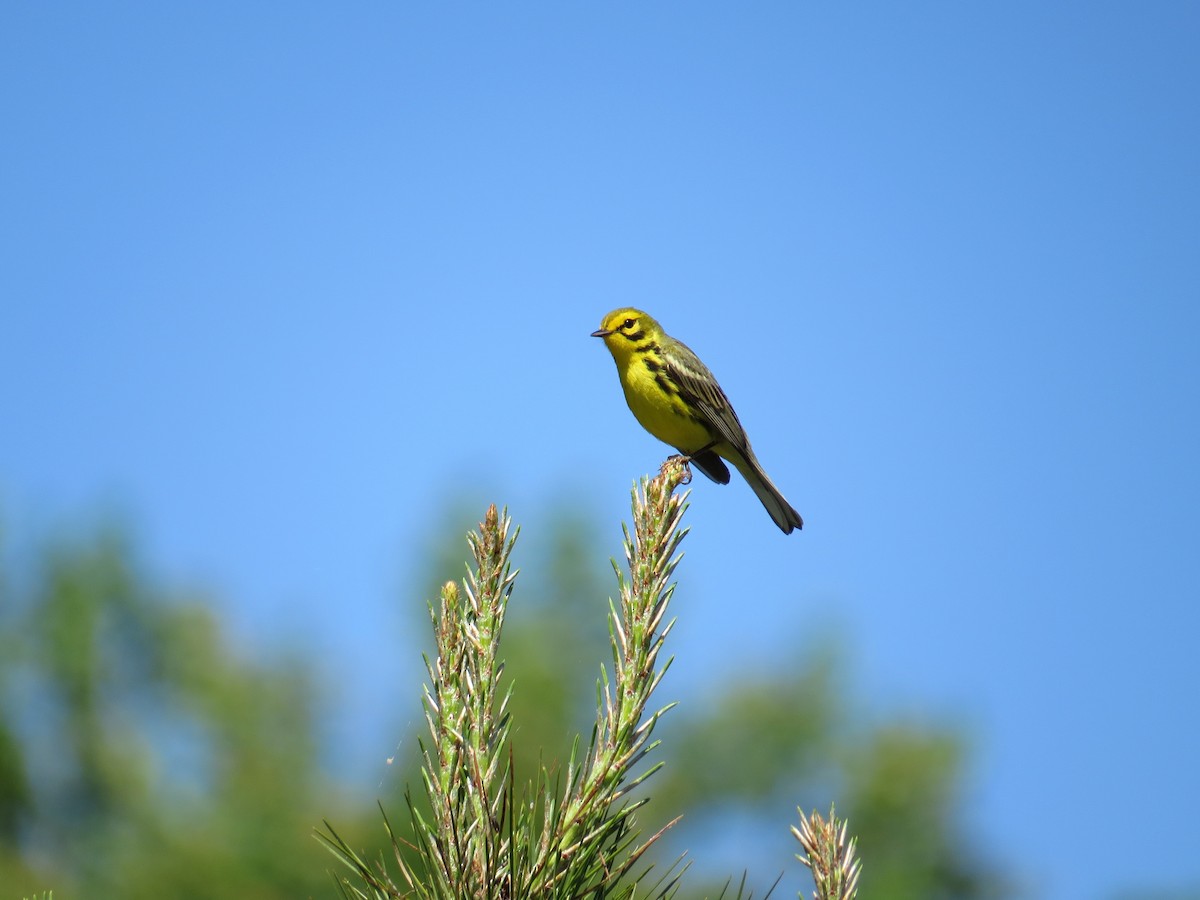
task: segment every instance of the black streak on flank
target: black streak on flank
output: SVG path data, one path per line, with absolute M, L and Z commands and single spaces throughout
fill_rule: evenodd
M 653 374 L 658 372 L 662 369 L 662 365 L 653 358 L 647 356 L 643 361 L 648 370 Z
M 655 375 L 655 382 L 662 391 L 668 395 L 679 393 L 676 387 L 662 372 Z

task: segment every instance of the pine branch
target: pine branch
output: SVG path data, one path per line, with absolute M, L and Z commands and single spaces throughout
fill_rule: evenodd
M 443 586 L 439 611 L 430 610 L 437 650 L 434 660 L 425 659 L 431 683 L 425 689 L 424 706 L 433 744 L 432 752 L 422 743 L 425 787 L 433 808 L 427 845 L 435 860 L 437 881 L 455 897 L 487 897 L 499 895 L 508 878 L 504 863 L 508 848 L 501 827 L 505 803 L 508 692 L 499 689 L 503 667 L 497 656 L 503 620 L 516 573 L 510 571 L 509 557 L 516 537 L 509 537 L 511 520 L 492 505 L 478 531 L 467 537 L 476 562 L 461 591 L 452 581 Z
M 861 872 L 861 861 L 855 858 L 856 841 L 853 837 L 847 842 L 848 822 L 836 819 L 835 810 L 831 807 L 828 821 L 815 811 L 807 819 L 800 810 L 801 822 L 799 827 L 793 826 L 791 830 L 805 852 L 796 856 L 812 871 L 815 887 L 814 900 L 852 900 L 856 896 L 858 880 Z
M 420 742 L 423 764 L 421 777 L 430 806 L 420 810 L 406 793 L 412 832 L 408 841 L 397 836 L 384 816 L 400 877 L 394 882 L 381 864 L 369 865 L 327 825 L 319 839 L 361 880 L 361 888 L 343 877 L 336 882 L 344 897 L 377 900 L 405 897 L 479 900 L 671 897 L 686 866 L 681 858 L 651 879 L 651 865 L 632 871 L 666 828 L 642 840 L 634 822 L 635 813 L 649 798 L 630 796 L 662 763 L 643 765 L 658 745 L 652 732 L 673 703 L 654 709 L 649 702 L 672 661 L 660 655 L 674 622 L 667 614 L 674 587 L 670 580 L 679 562 L 686 497 L 673 492 L 690 477 L 685 462 L 673 456 L 654 479 L 643 478 L 633 491 L 633 529 L 625 528 L 624 552 L 627 572 L 614 561 L 620 600 L 609 604 L 611 670 L 602 665 L 597 687 L 597 715 L 585 753 L 577 737 L 565 770 L 555 779 L 544 767 L 518 803 L 509 736 L 509 689 L 501 685 L 504 668 L 497 649 L 515 576 L 509 562 L 515 539 L 509 518 L 491 506 L 477 531 L 467 537 L 475 561 L 463 586 L 447 582 L 430 612 L 437 652 L 425 661 L 429 679 L 422 699 L 430 737 Z M 861 866 L 854 858 L 854 843 L 832 813 L 827 824 L 817 813 L 793 830 L 806 852 L 800 859 L 813 870 L 817 900 L 852 900 Z M 746 897 L 744 880 L 736 895 Z
M 658 768 L 637 772 L 637 767 L 658 744 L 651 739 L 655 724 L 673 703 L 646 716 L 647 703 L 671 661 L 660 662 L 660 651 L 673 622 L 665 621 L 678 554 L 684 501 L 672 494 L 689 474 L 681 461 L 672 458 L 654 480 L 643 479 L 633 496 L 634 533 L 624 532 L 628 578 L 616 566 L 620 595 L 619 607 L 610 603 L 610 635 L 613 658 L 612 681 L 602 666 L 596 722 L 587 754 L 580 760 L 577 740 L 563 780 L 555 785 L 544 769 L 524 802 L 517 805 L 508 729 L 509 689 L 501 688 L 503 665 L 498 656 L 499 639 L 515 576 L 508 563 L 515 539 L 508 516 L 490 507 L 477 532 L 467 537 L 475 560 L 462 589 L 452 582 L 442 587 L 439 606 L 430 610 L 437 652 L 425 661 L 429 678 L 423 700 L 430 741 L 421 741 L 423 783 L 430 805 L 424 814 L 407 798 L 414 834 L 406 852 L 388 825 L 402 884 L 393 883 L 381 866 L 369 866 L 327 824 L 321 840 L 364 883 L 365 891 L 343 879 L 338 882 L 344 896 L 370 898 L 550 898 L 635 896 L 638 881 L 622 887 L 620 883 L 662 831 L 639 843 L 632 814 L 646 799 L 633 800 L 627 795 Z M 653 896 L 670 896 L 679 877 L 672 865 L 653 887 Z
M 628 793 L 657 770 L 658 765 L 635 775 L 638 764 L 658 745 L 650 738 L 659 719 L 674 703 L 644 715 L 651 695 L 670 665 L 670 658 L 659 665 L 659 655 L 674 620 L 663 623 L 674 586 L 669 582 L 681 556 L 677 548 L 685 533 L 679 526 L 686 502 L 673 492 L 688 476 L 684 464 L 675 458 L 667 461 L 656 479 L 644 479 L 633 494 L 634 534 L 625 529 L 625 554 L 630 573 L 628 578 L 614 562 L 620 593 L 619 607 L 610 603 L 610 638 L 613 661 L 612 680 L 603 666 L 598 688 L 597 717 L 587 755 L 580 766 L 576 749 L 572 752 L 561 802 L 550 791 L 543 794 L 544 817 L 551 825 L 530 870 L 530 896 L 607 896 L 663 832 L 638 844 L 632 815 L 646 800 L 629 800 Z M 665 877 L 656 888 L 656 897 L 671 894 L 678 879 Z

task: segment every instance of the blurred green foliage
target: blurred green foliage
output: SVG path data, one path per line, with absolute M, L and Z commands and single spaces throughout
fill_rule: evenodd
M 294 897 L 329 891 L 330 879 L 309 834 L 324 801 L 314 742 L 312 688 L 300 657 L 249 662 L 231 651 L 211 608 L 198 598 L 169 597 L 147 584 L 136 568 L 131 550 L 117 529 L 101 528 L 93 536 L 52 546 L 28 573 L 4 578 L 0 688 L 0 882 L 12 896 L 54 888 L 59 896 L 211 898 L 215 896 Z
M 311 837 L 325 818 L 372 857 L 387 843 L 377 809 L 368 801 L 347 808 L 345 787 L 333 784 L 319 766 L 315 671 L 299 653 L 270 648 L 250 659 L 235 651 L 204 597 L 171 595 L 150 583 L 136 564 L 136 555 L 118 529 L 101 528 L 81 539 L 59 542 L 35 561 L 13 562 L 0 576 L 0 879 L 4 897 L 55 893 L 99 899 L 134 896 L 288 898 L 335 895 L 332 860 Z M 752 834 L 778 836 L 784 854 L 765 872 L 749 844 L 745 861 L 759 896 L 781 869 L 798 870 L 789 830 L 796 806 L 826 808 L 833 799 L 859 839 L 864 897 L 991 897 L 1006 892 L 997 867 L 963 834 L 961 792 L 968 745 L 955 729 L 923 723 L 867 720 L 839 683 L 842 662 L 832 645 L 798 640 L 795 666 L 770 678 L 731 680 L 703 697 L 689 697 L 664 720 L 659 758 L 668 764 L 647 783 L 649 830 L 684 812 L 659 859 L 686 850 L 703 863 L 707 841 L 729 821 L 750 822 Z M 566 505 L 539 516 L 541 537 L 517 542 L 520 574 L 502 644 L 507 676 L 513 678 L 513 758 L 518 782 L 530 780 L 542 764 L 553 770 L 565 760 L 573 736 L 591 728 L 599 663 L 609 663 L 604 600 L 616 590 L 593 524 Z M 445 579 L 462 577 L 468 519 L 450 515 L 455 524 L 433 529 L 422 596 L 432 598 Z M 685 876 L 683 897 L 718 895 L 706 866 Z M 383 798 L 394 823 L 404 822 L 402 799 Z M 401 781 L 420 792 L 415 766 Z

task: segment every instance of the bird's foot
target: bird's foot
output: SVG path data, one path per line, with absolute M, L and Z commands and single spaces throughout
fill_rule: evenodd
M 675 454 L 667 458 L 664 464 L 664 468 L 668 464 L 674 461 L 681 463 L 685 471 L 685 476 L 680 483 L 682 485 L 689 485 L 692 479 L 692 474 L 690 466 L 693 457 L 686 454 Z

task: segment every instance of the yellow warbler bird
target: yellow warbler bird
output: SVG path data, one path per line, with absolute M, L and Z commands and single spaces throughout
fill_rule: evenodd
M 731 475 L 722 458 L 735 466 L 755 492 L 777 525 L 787 534 L 803 525 L 802 519 L 765 474 L 755 456 L 738 417 L 712 373 L 685 344 L 667 335 L 657 321 L 646 313 L 632 308 L 622 308 L 609 313 L 592 336 L 602 338 L 614 359 L 627 404 L 641 425 L 652 435 L 679 450 L 709 478 L 719 484 L 728 484 Z

